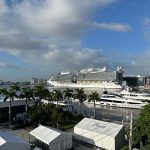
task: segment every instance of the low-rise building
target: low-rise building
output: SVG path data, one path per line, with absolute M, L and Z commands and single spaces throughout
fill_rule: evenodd
M 126 82 L 127 86 L 132 87 L 142 87 L 146 86 L 146 79 L 147 77 L 146 76 L 138 75 L 125 75 L 123 78 L 124 81 Z
M 12 113 L 11 117 L 12 115 L 12 119 L 16 117 L 17 114 L 24 113 L 25 111 L 26 100 L 24 99 L 19 100 L 17 99 L 13 99 L 15 100 L 11 102 L 11 107 Z M 2 100 L 1 98 L 0 105 L 0 123 L 8 122 L 9 114 L 9 104 L 10 106 L 9 98 L 7 102 L 2 101 Z M 32 105 L 37 102 L 36 101 L 36 100 L 30 100 L 28 103 L 28 105 Z
M 32 78 L 30 83 L 31 85 L 42 84 L 46 84 L 47 82 L 47 80 L 40 78 Z
M 34 84 L 32 85 L 37 84 L 38 84 L 38 78 L 32 78 L 31 80 L 31 84 Z

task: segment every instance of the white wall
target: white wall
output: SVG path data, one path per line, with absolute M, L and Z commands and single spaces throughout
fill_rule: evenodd
M 115 148 L 116 146 L 116 150 L 120 150 L 120 149 L 125 143 L 125 130 L 126 129 L 122 128 L 115 138 L 116 144 Z
M 72 136 L 71 135 L 61 134 L 60 136 L 55 139 L 51 142 L 50 141 L 49 150 L 63 150 L 70 149 L 72 146 Z

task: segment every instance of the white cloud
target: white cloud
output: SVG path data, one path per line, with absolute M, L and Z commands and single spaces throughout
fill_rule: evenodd
M 82 48 L 78 49 L 71 48 L 69 49 L 64 49 L 60 51 L 59 49 L 55 49 L 54 51 L 48 52 L 49 53 L 43 55 L 43 58 L 47 60 L 47 62 L 50 62 L 54 64 L 52 65 L 59 64 L 64 67 L 66 66 L 66 67 L 70 69 L 73 68 L 78 67 L 78 68 L 82 66 L 82 67 L 86 65 L 86 66 L 95 65 L 97 66 L 98 65 L 105 62 L 105 57 L 103 55 L 101 50 L 93 49 L 87 49 L 89 48 L 80 49 Z M 53 64 L 48 63 L 51 65 Z
M 14 15 L 18 17 L 19 25 L 21 25 L 21 29 L 29 31 L 33 33 L 46 35 L 49 34 L 49 36 L 54 37 L 71 37 L 75 38 L 81 35 L 81 33 L 87 29 L 88 28 L 85 28 L 87 23 L 90 19 L 90 17 L 97 8 L 100 8 L 111 4 L 117 1 L 115 0 L 81 0 L 83 1 L 77 0 L 46 0 L 42 1 L 32 0 L 23 0 L 20 4 L 14 5 L 12 10 Z M 102 29 L 106 29 L 108 28 L 104 28 Z
M 0 3 L 0 15 L 1 15 L 6 12 L 8 11 L 7 7 L 5 3 L 5 0 L 1 0 Z
M 147 18 L 144 18 L 143 24 L 146 24 L 144 25 L 149 24 L 150 24 L 150 18 L 146 17 Z
M 3 61 L 0 61 L 0 68 L 13 68 L 18 69 L 19 67 L 15 65 L 10 64 Z
M 143 31 L 145 39 L 149 41 L 150 41 L 150 18 L 148 17 L 144 18 L 144 19 L 142 23 L 143 27 Z
M 8 66 L 4 63 L 4 62 L 0 62 L 0 68 Z
M 113 62 L 112 66 L 117 66 L 119 65 L 123 67 L 125 71 L 125 74 L 135 74 L 139 75 L 137 74 L 144 75 L 149 75 L 150 71 L 150 49 L 146 50 L 148 51 L 142 51 L 141 49 L 141 52 L 138 52 L 135 54 L 134 55 L 124 51 L 124 53 L 122 53 L 119 51 L 113 52 L 113 59 L 110 55 L 110 61 Z M 115 61 L 116 59 L 116 63 Z
M 38 63 L 48 65 L 52 67 L 55 66 L 59 68 L 63 67 L 64 68 L 79 67 L 91 65 L 97 65 L 101 63 L 105 63 L 106 59 L 103 55 L 102 51 L 98 49 L 83 48 L 81 40 L 83 33 L 90 29 L 101 29 L 110 30 L 120 32 L 126 32 L 131 31 L 131 27 L 128 25 L 117 23 L 102 23 L 90 21 L 96 9 L 100 9 L 116 2 L 118 0 L 23 0 L 19 1 L 17 0 L 13 0 L 10 7 L 6 5 L 5 0 L 0 0 L 0 51 L 6 51 L 11 54 L 18 56 L 28 62 L 37 64 Z
M 132 31 L 131 27 L 128 25 L 117 23 L 109 23 L 111 24 L 107 23 L 95 23 L 91 24 L 91 26 L 96 28 L 109 30 L 121 32 L 127 32 Z

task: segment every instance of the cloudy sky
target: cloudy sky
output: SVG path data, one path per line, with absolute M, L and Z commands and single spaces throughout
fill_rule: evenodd
M 23 80 L 29 80 L 33 77 L 38 77 L 47 78 L 51 75 L 61 71 L 78 70 L 82 68 L 94 66 L 97 67 L 101 67 L 105 65 L 112 69 L 113 69 L 117 66 L 123 66 L 126 74 L 137 74 L 150 75 L 150 0 L 72 0 L 0 0 L 0 78 L 6 80 L 20 81 Z

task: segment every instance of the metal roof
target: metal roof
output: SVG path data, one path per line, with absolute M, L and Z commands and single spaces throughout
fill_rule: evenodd
M 112 137 L 115 137 L 123 127 L 123 125 L 121 125 L 113 123 L 102 121 L 89 118 L 85 118 L 79 122 L 75 127 L 75 128 L 79 128 L 85 130 L 87 131 L 85 132 L 92 132 L 97 133 L 97 138 L 98 136 L 99 135 L 104 135 Z M 84 134 L 83 132 L 81 136 Z M 80 136 L 80 133 L 79 134 Z
M 49 145 L 51 141 L 52 141 L 63 134 L 64 135 L 69 136 L 67 134 L 56 129 L 47 127 L 40 125 L 40 126 L 36 128 L 30 132 L 30 135 L 34 136 L 37 140 L 38 139 L 43 142 Z

